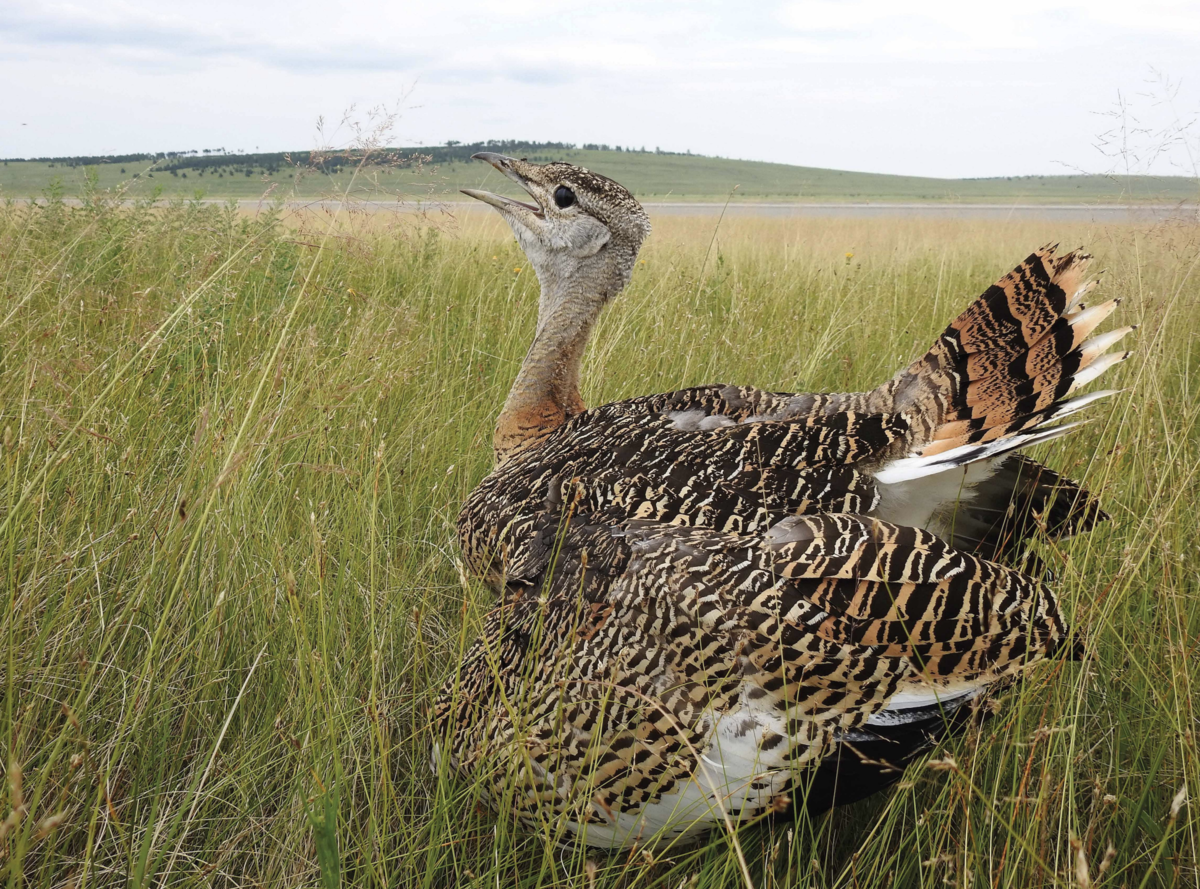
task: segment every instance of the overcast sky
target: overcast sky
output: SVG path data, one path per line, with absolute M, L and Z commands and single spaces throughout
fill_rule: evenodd
M 51 156 L 206 148 L 285 150 L 318 146 L 317 118 L 327 118 L 326 141 L 344 145 L 353 133 L 335 126 L 346 108 L 401 107 L 392 144 L 429 144 L 497 138 L 612 143 L 844 169 L 940 176 L 976 176 L 1108 170 L 1119 164 L 1096 149 L 1098 137 L 1121 122 L 1110 115 L 1124 95 L 1129 146 L 1140 170 L 1188 174 L 1199 147 L 1193 127 L 1189 145 L 1169 140 L 1170 129 L 1191 122 L 1200 105 L 1200 0 L 1006 0 L 1000 4 L 959 0 L 795 0 L 788 2 L 449 0 L 362 0 L 346 4 L 308 0 L 83 0 L 73 3 L 0 1 L 0 157 Z M 1153 69 L 1179 87 L 1171 103 Z

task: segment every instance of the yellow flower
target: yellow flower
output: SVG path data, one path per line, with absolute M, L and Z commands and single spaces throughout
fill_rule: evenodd
M 520 268 L 522 267 L 517 267 L 513 269 L 514 273 L 520 273 L 522 269 Z
M 844 257 L 848 260 L 853 258 L 854 254 L 853 252 L 846 252 Z

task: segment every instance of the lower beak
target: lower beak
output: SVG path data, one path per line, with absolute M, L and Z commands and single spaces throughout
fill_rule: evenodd
M 461 189 L 461 193 L 486 203 L 500 210 L 519 208 L 532 213 L 540 218 L 543 214 L 540 208 L 533 204 L 520 201 L 485 191 L 473 189 Z

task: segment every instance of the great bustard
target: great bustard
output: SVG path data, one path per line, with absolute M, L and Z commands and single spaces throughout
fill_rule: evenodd
M 1129 328 L 1085 340 L 1117 303 L 1084 307 L 1086 255 L 1039 250 L 970 305 L 923 357 L 873 392 L 836 395 L 782 394 L 720 384 L 585 409 L 577 389 L 581 356 L 596 316 L 626 283 L 649 225 L 642 207 L 617 183 L 567 163 L 541 165 L 485 153 L 479 156 L 526 189 L 533 204 L 468 190 L 499 210 L 510 224 L 542 282 L 537 334 L 497 423 L 495 469 L 469 497 L 459 517 L 460 539 L 470 568 L 490 578 L 504 596 L 462 664 L 444 687 L 437 709 L 441 760 L 484 779 L 494 800 L 510 801 L 524 821 L 571 831 L 592 845 L 625 846 L 657 835 L 692 836 L 723 820 L 744 821 L 772 807 L 788 792 L 813 811 L 867 795 L 895 781 L 905 763 L 963 718 L 981 691 L 1055 652 L 1067 636 L 1052 590 L 1033 578 L 984 559 L 1006 556 L 1039 526 L 1060 535 L 1090 528 L 1104 514 L 1080 487 L 1012 451 L 1059 435 L 1072 427 L 1050 424 L 1108 393 L 1067 397 L 1126 354 L 1107 351 Z

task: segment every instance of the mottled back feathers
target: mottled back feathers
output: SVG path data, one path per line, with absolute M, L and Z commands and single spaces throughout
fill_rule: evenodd
M 554 823 L 599 845 L 628 845 L 664 828 L 673 836 L 709 828 L 731 809 L 739 821 L 762 815 L 855 730 L 864 740 L 874 737 L 871 720 L 898 694 L 930 695 L 934 706 L 922 716 L 933 728 L 943 720 L 935 701 L 944 696 L 947 714 L 959 704 L 964 683 L 993 683 L 1056 651 L 1066 632 L 1050 590 L 1017 572 L 956 552 L 931 534 L 854 515 L 822 515 L 786 519 L 764 535 L 738 535 L 636 522 L 623 532 L 599 525 L 573 525 L 561 533 L 554 565 L 537 588 L 498 607 L 437 704 L 437 720 L 450 729 L 445 753 L 459 770 L 488 770 L 521 787 L 512 799 L 520 816 L 533 827 Z M 721 781 L 696 778 L 701 756 L 724 765 Z M 688 819 L 673 818 L 688 789 L 697 797 Z M 908 745 L 896 751 L 899 763 L 913 751 Z

